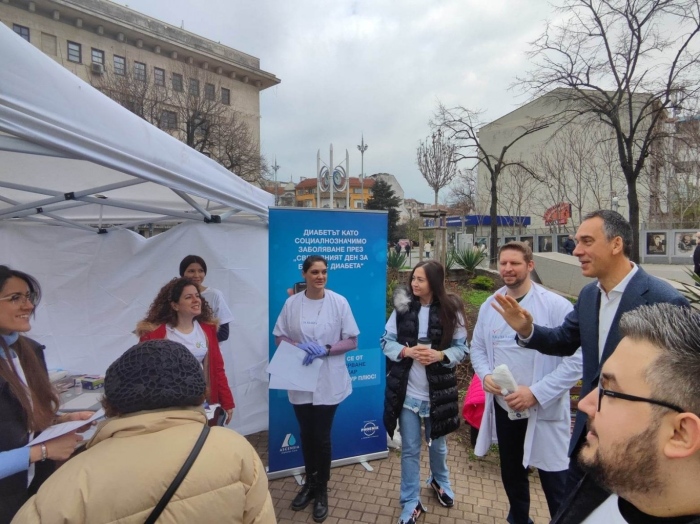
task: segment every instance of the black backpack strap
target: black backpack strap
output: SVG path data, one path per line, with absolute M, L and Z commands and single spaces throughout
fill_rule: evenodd
M 200 434 L 198 439 L 188 457 L 178 473 L 166 491 L 149 516 L 145 521 L 145 524 L 154 524 L 165 508 L 188 473 L 201 450 L 206 440 L 210 430 L 209 426 L 205 424 Z

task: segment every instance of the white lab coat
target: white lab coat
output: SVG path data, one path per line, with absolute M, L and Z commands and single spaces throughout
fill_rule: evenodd
M 533 384 L 529 386 L 538 401 L 530 410 L 524 445 L 523 467 L 533 466 L 546 471 L 561 471 L 568 468 L 568 449 L 571 427 L 569 390 L 582 377 L 582 355 L 580 347 L 574 355 L 565 358 L 545 355 L 537 352 L 534 361 Z M 491 373 L 495 367 L 493 342 L 495 338 L 502 344 L 512 340 L 513 347 L 518 347 L 515 340 L 516 333 L 510 328 L 502 317 L 491 305 L 494 299 L 492 295 L 481 307 L 471 343 L 471 359 L 475 372 L 482 378 Z M 569 301 L 532 282 L 532 289 L 519 305 L 531 313 L 536 324 L 547 327 L 561 326 L 565 317 L 573 308 Z M 497 442 L 494 409 L 494 396 L 486 392 L 485 409 L 474 453 L 479 457 L 486 454 L 491 444 Z M 498 294 L 505 294 L 506 287 L 497 290 Z M 530 349 L 520 348 L 521 351 L 535 351 Z
M 302 299 L 303 293 L 295 294 L 287 299 L 274 327 L 273 336 L 285 336 L 296 342 L 316 342 L 323 346 L 327 344 L 333 345 L 340 340 L 358 336 L 359 330 L 348 302 L 344 297 L 326 288 L 319 320 L 318 332 L 316 332 L 317 340 L 311 340 L 302 334 L 301 323 Z M 288 391 L 289 400 L 293 404 L 336 405 L 352 393 L 352 384 L 346 364 L 345 353 L 323 357 L 317 386 L 315 392 Z

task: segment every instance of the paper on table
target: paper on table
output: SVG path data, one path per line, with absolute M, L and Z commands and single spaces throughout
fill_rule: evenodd
M 282 341 L 275 352 L 267 368 L 267 372 L 271 374 L 270 388 L 275 389 L 282 389 L 313 392 L 316 388 L 320 369 L 322 362 L 321 358 L 314 359 L 310 365 L 304 366 L 302 361 L 307 354 L 295 346 L 285 341 Z M 274 387 L 273 384 L 275 384 L 283 387 Z M 275 380 L 271 379 L 275 376 Z
M 75 411 L 86 410 L 100 403 L 100 400 L 103 396 L 105 392 L 85 392 L 69 400 L 60 406 L 59 410 L 68 410 Z
M 38 436 L 26 445 L 27 447 L 39 444 L 77 430 L 86 425 L 89 424 L 98 419 L 104 417 L 104 409 L 100 409 L 94 413 L 93 416 L 86 420 L 72 421 L 54 425 L 46 429 Z

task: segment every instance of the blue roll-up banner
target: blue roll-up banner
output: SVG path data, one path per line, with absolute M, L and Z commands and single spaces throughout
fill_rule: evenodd
M 332 429 L 332 466 L 387 457 L 386 432 L 382 419 L 385 378 L 385 360 L 379 345 L 386 317 L 387 213 L 383 211 L 355 211 L 295 208 L 271 208 L 269 215 L 269 324 L 272 329 L 294 283 L 303 281 L 301 270 L 304 259 L 310 255 L 323 255 L 328 261 L 328 287 L 347 299 L 359 328 L 358 349 L 347 353 L 346 362 L 352 381 L 353 393 L 338 406 Z M 269 390 L 269 449 L 268 478 L 278 478 L 303 472 L 303 462 L 298 425 L 285 390 Z M 274 338 L 270 333 L 270 359 L 275 350 Z

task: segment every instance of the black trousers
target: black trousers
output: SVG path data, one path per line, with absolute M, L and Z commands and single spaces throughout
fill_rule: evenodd
M 319 482 L 326 483 L 330 477 L 331 455 L 332 451 L 331 440 L 331 432 L 334 416 L 338 405 L 324 405 L 302 404 L 293 406 L 300 429 L 301 444 L 305 467 L 307 476 L 316 473 Z
M 527 468 L 523 467 L 524 445 L 528 419 L 518 420 L 510 420 L 506 411 L 494 400 L 495 416 L 500 459 L 500 465 L 502 481 L 510 504 L 510 509 L 507 520 L 510 524 L 528 524 L 533 522 L 529 517 L 530 501 L 530 494 Z M 556 515 L 565 496 L 565 488 L 568 470 L 550 472 L 539 469 L 539 474 L 551 517 Z

